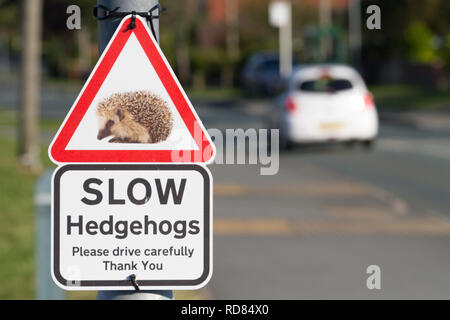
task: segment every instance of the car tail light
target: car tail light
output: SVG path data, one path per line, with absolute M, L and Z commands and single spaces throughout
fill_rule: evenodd
M 288 97 L 285 102 L 285 104 L 286 110 L 292 113 L 296 111 L 297 107 L 297 106 L 293 98 L 289 97 Z
M 367 92 L 364 97 L 364 100 L 366 109 L 370 109 L 374 108 L 375 104 L 374 103 L 373 95 L 369 92 Z

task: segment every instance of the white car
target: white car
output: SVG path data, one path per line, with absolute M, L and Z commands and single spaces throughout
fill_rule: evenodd
M 295 143 L 309 143 L 335 141 L 351 142 L 356 141 L 364 143 L 365 147 L 370 147 L 378 134 L 378 116 L 372 95 L 368 90 L 362 78 L 356 70 L 346 65 L 330 64 L 303 66 L 294 70 L 287 84 L 287 91 L 277 100 L 275 113 L 270 115 L 269 124 L 270 128 L 280 128 L 280 147 L 287 147 Z

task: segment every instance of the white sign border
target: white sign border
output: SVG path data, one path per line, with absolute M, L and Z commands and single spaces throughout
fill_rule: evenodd
M 60 166 L 54 171 L 52 179 L 51 234 L 51 275 L 56 285 L 65 290 L 71 291 L 124 290 L 135 290 L 131 280 L 85 280 L 75 281 L 64 279 L 59 270 L 59 232 L 55 226 L 59 226 L 59 192 L 59 187 L 60 179 L 65 172 L 77 170 L 110 170 L 153 171 L 162 170 L 166 171 L 179 170 L 193 170 L 198 172 L 204 177 L 204 229 L 203 233 L 204 247 L 203 271 L 201 276 L 197 279 L 193 280 L 151 280 L 135 279 L 141 290 L 195 290 L 203 288 L 210 281 L 213 271 L 213 198 L 213 178 L 211 173 L 205 165 L 192 163 L 186 164 L 162 164 L 158 163 L 138 164 L 122 164 L 72 163 Z

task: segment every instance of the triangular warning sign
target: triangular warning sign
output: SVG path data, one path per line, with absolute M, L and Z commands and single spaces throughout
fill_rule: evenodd
M 215 155 L 215 147 L 151 32 L 142 18 L 136 17 L 135 28 L 130 28 L 131 15 L 123 19 L 66 118 L 49 148 L 49 156 L 56 163 L 148 163 L 152 162 L 165 163 L 211 163 Z

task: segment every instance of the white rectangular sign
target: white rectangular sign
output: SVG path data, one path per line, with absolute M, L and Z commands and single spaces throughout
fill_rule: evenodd
M 67 290 L 132 290 L 138 286 L 141 290 L 158 289 L 196 289 L 205 285 L 211 277 L 212 245 L 212 178 L 208 169 L 200 165 L 126 165 L 64 165 L 54 172 L 52 194 L 53 199 L 52 220 L 52 276 L 58 285 Z
M 272 26 L 280 28 L 285 26 L 288 22 L 291 14 L 291 5 L 289 2 L 285 1 L 274 1 L 276 2 L 271 2 L 269 5 L 269 22 Z

